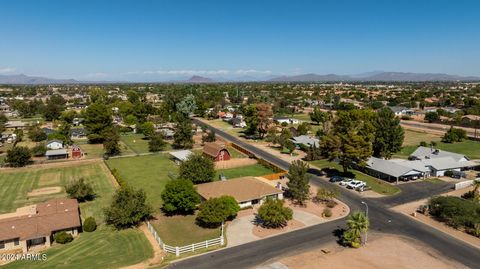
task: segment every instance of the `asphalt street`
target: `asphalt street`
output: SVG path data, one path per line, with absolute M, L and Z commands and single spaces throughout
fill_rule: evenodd
M 341 200 L 347 204 L 352 210 L 365 210 L 361 201 L 367 202 L 369 209 L 370 229 L 375 231 L 406 236 L 420 241 L 426 245 L 430 246 L 449 258 L 457 261 L 471 268 L 480 268 L 480 250 L 445 233 L 436 230 L 431 227 L 415 221 L 404 215 L 393 211 L 388 208 L 392 205 L 407 202 L 424 198 L 429 195 L 428 190 L 415 192 L 416 188 L 422 190 L 421 187 L 403 187 L 402 192 L 394 197 L 362 199 L 351 191 L 341 188 Z M 250 268 L 280 257 L 293 254 L 324 245 L 326 243 L 338 241 L 338 230 L 345 227 L 345 218 L 335 221 L 308 227 L 303 229 L 238 246 L 224 249 L 172 263 L 170 268 Z M 258 157 L 278 165 L 288 171 L 289 163 L 281 159 L 255 147 L 219 129 L 208 126 L 219 136 L 238 144 L 252 152 Z M 324 185 L 331 184 L 312 173 L 311 182 L 315 184 Z M 432 190 L 439 193 L 449 187 L 442 185 Z M 399 253 L 399 255 L 408 255 L 408 253 Z

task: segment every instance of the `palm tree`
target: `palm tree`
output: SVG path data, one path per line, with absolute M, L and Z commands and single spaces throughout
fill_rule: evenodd
M 345 233 L 344 239 L 348 244 L 349 242 L 352 247 L 358 247 L 360 243 L 361 239 L 361 233 L 363 232 L 367 232 L 369 227 L 369 221 L 364 212 L 358 211 L 357 211 L 352 214 L 351 214 L 347 220 L 347 223 L 348 229 Z

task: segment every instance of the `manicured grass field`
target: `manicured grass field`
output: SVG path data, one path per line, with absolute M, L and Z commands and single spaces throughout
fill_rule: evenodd
M 145 153 L 149 152 L 148 147 L 148 142 L 149 140 L 145 138 L 143 134 L 132 134 L 134 133 L 130 134 L 121 135 L 121 141 L 127 145 L 131 150 L 138 154 L 139 153 Z
M 400 189 L 397 187 L 387 183 L 381 180 L 361 172 L 356 170 L 350 170 L 349 172 L 353 173 L 355 179 L 361 180 L 367 183 L 367 185 L 371 187 L 373 191 L 374 191 L 380 194 L 387 195 L 392 195 L 400 192 Z M 309 162 L 313 165 L 319 168 L 328 168 L 337 169 L 340 175 L 343 170 L 341 166 L 333 162 L 329 162 L 328 160 L 325 159 Z
M 119 231 L 114 231 L 109 227 L 104 226 L 91 233 L 81 233 L 79 237 L 72 242 L 66 245 L 56 245 L 45 251 L 48 259 L 46 262 L 40 261 L 21 261 L 8 264 L 1 267 L 6 269 L 27 268 L 41 269 L 58 268 L 78 269 L 91 268 L 117 268 L 138 263 L 153 257 L 153 249 L 141 231 L 137 229 L 130 229 Z
M 36 188 L 54 186 L 65 186 L 70 180 L 82 177 L 91 184 L 96 194 L 96 198 L 92 201 L 80 204 L 81 215 L 83 219 L 90 216 L 94 216 L 99 226 L 95 232 L 89 233 L 83 232 L 69 244 L 63 245 L 56 245 L 45 251 L 48 261 L 21 261 L 8 264 L 3 268 L 115 268 L 138 263 L 153 256 L 153 249 L 141 231 L 134 229 L 116 231 L 103 224 L 103 209 L 110 203 L 115 187 L 107 175 L 108 170 L 100 163 L 93 164 L 84 164 L 70 167 L 23 169 L 16 171 L 3 171 L 0 175 L 0 194 L 1 199 L 0 209 L 2 213 L 14 210 L 18 207 L 43 201 L 56 197 L 66 197 L 65 190 L 57 194 L 41 196 L 33 198 L 27 198 L 27 192 Z
M 104 152 L 103 145 L 101 144 L 90 144 L 85 140 L 77 140 L 73 142 L 80 147 L 84 153 L 85 154 L 85 158 L 88 159 L 103 158 Z M 136 153 L 128 147 L 127 147 L 121 140 L 119 144 L 121 151 L 121 155 L 131 155 Z
M 228 179 L 247 176 L 261 176 L 276 173 L 272 170 L 267 168 L 260 164 L 256 164 L 247 166 L 240 167 L 227 169 L 217 170 L 215 179 L 218 179 L 220 174 L 223 174 Z
M 63 197 L 67 197 L 64 188 L 70 181 L 83 177 L 86 181 L 92 185 L 97 196 L 93 201 L 80 204 L 82 217 L 94 216 L 100 222 L 103 218 L 102 208 L 109 203 L 114 189 L 110 180 L 105 173 L 100 164 L 88 164 L 70 167 L 41 169 L 43 168 L 31 169 L 22 169 L 18 172 L 14 171 L 7 171 L 0 173 L 0 195 L 1 199 L 0 208 L 0 213 L 5 213 L 13 211 L 19 207 L 44 201 L 52 198 Z M 27 193 L 33 189 L 45 187 L 52 187 L 60 185 L 63 189 L 61 193 L 32 197 L 28 197 Z
M 216 238 L 220 236 L 221 232 L 221 228 L 208 229 L 210 228 L 203 228 L 195 224 L 196 215 L 176 216 L 165 216 L 159 214 L 156 220 L 152 222 L 152 223 L 164 242 L 172 246 L 182 246 L 207 240 Z
M 178 174 L 178 167 L 174 162 L 169 159 L 167 154 L 159 154 L 120 158 L 112 158 L 107 161 L 106 162 L 109 167 L 117 169 L 122 179 L 135 188 L 143 188 L 146 192 L 148 201 L 157 211 L 162 205 L 161 194 L 167 181 L 170 180 L 169 173 Z
M 463 154 L 472 159 L 480 159 L 480 142 L 476 141 L 469 140 L 465 140 L 461 142 L 451 143 L 446 143 L 440 142 L 441 138 L 440 136 L 429 134 L 427 133 L 408 130 L 405 130 L 405 135 L 404 146 L 401 151 L 394 155 L 394 158 L 406 158 L 415 151 L 421 141 L 424 141 L 428 143 L 431 141 L 437 142 L 436 148 L 447 151 Z

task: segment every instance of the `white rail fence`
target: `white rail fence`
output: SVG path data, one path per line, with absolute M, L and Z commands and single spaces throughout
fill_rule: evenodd
M 164 243 L 152 225 L 147 220 L 147 226 L 150 231 L 153 235 L 155 239 L 160 246 L 166 253 L 170 253 L 179 256 L 184 253 L 191 252 L 202 249 L 211 247 L 217 245 L 224 246 L 224 229 L 222 223 L 221 229 L 221 233 L 220 237 L 189 245 L 178 247 L 180 246 L 171 246 Z

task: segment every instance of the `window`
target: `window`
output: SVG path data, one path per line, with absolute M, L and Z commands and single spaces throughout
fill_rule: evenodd
M 0 249 L 4 249 L 5 247 L 5 242 L 4 241 L 0 241 Z
M 15 239 L 14 240 L 14 246 L 18 246 L 19 244 L 19 239 L 17 238 Z

